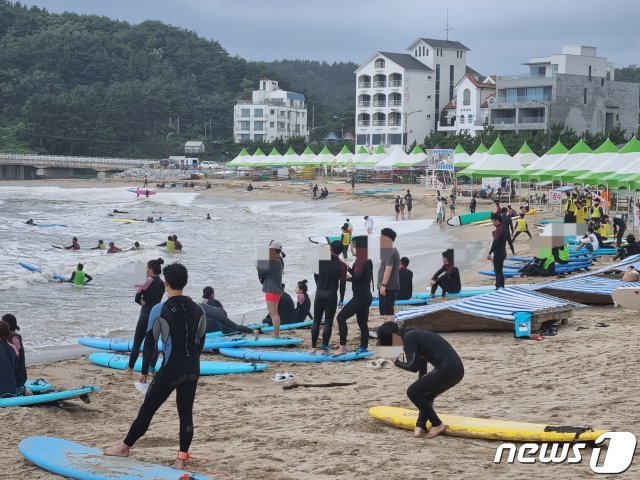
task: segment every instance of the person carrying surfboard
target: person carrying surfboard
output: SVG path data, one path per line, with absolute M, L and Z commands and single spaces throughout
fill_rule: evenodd
M 418 373 L 418 380 L 411 384 L 407 390 L 407 395 L 419 410 L 418 417 L 414 431 L 414 437 L 432 439 L 445 432 L 446 426 L 439 418 L 433 407 L 434 398 L 458 384 L 464 378 L 464 366 L 456 351 L 446 340 L 436 333 L 424 330 L 402 329 L 394 322 L 386 322 L 378 328 L 378 346 L 403 346 L 404 352 L 404 362 L 399 355 L 395 360 L 394 365 L 405 370 Z M 435 368 L 427 374 L 427 363 Z M 427 421 L 431 423 L 431 428 L 427 430 Z
M 173 263 L 163 269 L 164 280 L 168 300 L 155 306 L 151 311 L 146 338 L 140 382 L 146 384 L 153 347 L 161 337 L 164 346 L 162 367 L 151 383 L 139 412 L 123 442 L 103 450 L 105 455 L 128 457 L 131 448 L 146 432 L 154 415 L 169 397 L 176 389 L 176 403 L 180 424 L 180 432 L 179 437 L 180 449 L 173 467 L 182 471 L 190 457 L 188 452 L 193 438 L 193 406 L 200 373 L 200 356 L 204 346 L 206 331 L 206 317 L 201 307 L 189 297 L 182 295 L 188 280 L 188 271 L 181 263 Z

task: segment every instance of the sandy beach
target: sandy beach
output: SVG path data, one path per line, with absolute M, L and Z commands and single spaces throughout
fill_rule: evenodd
M 365 360 L 340 364 L 271 364 L 265 373 L 200 378 L 195 407 L 195 433 L 191 454 L 210 460 L 192 463 L 192 470 L 219 479 L 319 479 L 360 478 L 388 480 L 412 478 L 491 479 L 533 478 L 540 479 L 579 479 L 597 476 L 589 469 L 588 456 L 579 464 L 494 465 L 497 442 L 441 436 L 432 440 L 415 440 L 411 432 L 384 425 L 369 417 L 367 409 L 378 404 L 414 408 L 406 396 L 406 389 L 416 376 L 396 368 L 372 369 Z M 569 323 L 560 327 L 557 335 L 540 341 L 515 340 L 509 332 L 495 333 L 480 332 L 443 334 L 464 361 L 465 377 L 460 384 L 435 400 L 436 411 L 466 416 L 569 425 L 586 425 L 616 431 L 640 432 L 640 407 L 637 383 L 640 348 L 638 312 L 611 307 L 577 309 Z M 123 439 L 144 397 L 132 386 L 137 377 L 92 365 L 84 356 L 29 366 L 29 378 L 44 378 L 59 388 L 89 384 L 101 386 L 102 391 L 92 396 L 89 406 L 73 400 L 60 406 L 2 409 L 5 454 L 0 460 L 1 478 L 60 479 L 25 461 L 17 452 L 18 441 L 29 435 L 53 435 L 101 448 Z M 178 420 L 173 399 L 169 399 L 157 414 L 148 432 L 132 450 L 132 457 L 168 465 L 174 461 L 178 445 Z M 212 189 L 199 191 L 204 195 L 242 199 L 307 201 L 312 209 L 321 202 L 309 200 L 308 186 L 284 182 L 254 183 L 255 193 L 245 193 L 246 181 L 214 180 Z M 360 219 L 363 215 L 392 215 L 393 195 L 376 197 L 351 194 L 349 184 L 327 183 L 332 195 L 324 204 Z M 462 242 L 482 240 L 488 248 L 492 228 L 487 225 L 452 227 L 432 225 Z M 413 218 L 434 218 L 434 194 L 412 185 L 414 201 Z M 26 182 L 25 184 L 67 187 L 133 186 L 131 181 L 49 181 Z M 492 284 L 492 278 L 479 275 L 477 263 L 463 270 L 463 286 Z M 352 386 L 282 389 L 291 382 L 309 384 L 356 382 Z M 349 349 L 358 347 L 358 329 L 354 319 L 349 320 Z M 277 384 L 270 376 L 285 371 L 296 375 L 292 381 Z M 528 242 L 519 238 L 515 245 L 518 255 L 529 254 Z M 638 462 L 619 478 L 640 478 Z M 372 308 L 369 326 L 378 327 L 377 308 Z M 427 278 L 414 280 L 414 291 L 425 288 Z M 459 199 L 458 214 L 468 210 L 468 199 Z M 297 330 L 294 335 L 303 337 L 309 346 L 309 330 Z M 202 359 L 223 360 L 222 356 L 206 353 Z M 488 202 L 478 202 L 478 211 L 491 208 Z M 535 279 L 507 279 L 508 285 Z M 595 327 L 596 321 L 610 325 L 605 328 Z M 434 272 L 440 265 L 422 267 Z M 533 234 L 534 215 L 528 221 Z M 333 343 L 337 345 L 337 332 L 334 327 Z M 356 184 L 356 190 L 372 187 Z M 480 265 L 491 268 L 489 261 Z

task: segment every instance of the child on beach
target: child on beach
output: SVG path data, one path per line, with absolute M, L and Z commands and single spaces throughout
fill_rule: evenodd
M 436 217 L 437 224 L 441 225 L 443 222 L 444 212 L 444 208 L 442 200 L 439 196 L 437 199 L 436 212 Z

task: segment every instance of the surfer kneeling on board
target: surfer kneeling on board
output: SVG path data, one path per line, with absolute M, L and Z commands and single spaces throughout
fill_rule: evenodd
M 406 394 L 419 410 L 418 418 L 414 432 L 415 438 L 423 438 L 432 439 L 444 432 L 446 428 L 436 413 L 433 407 L 433 402 L 436 396 L 440 395 L 460 382 L 464 376 L 464 368 L 461 360 L 454 348 L 441 336 L 431 331 L 411 329 L 407 330 L 401 329 L 397 323 L 390 321 L 383 324 L 379 327 L 377 333 L 379 346 L 403 346 L 406 361 L 402 361 L 399 355 L 395 360 L 395 366 L 419 374 L 418 380 L 409 386 Z M 427 362 L 435 368 L 427 374 Z M 426 422 L 431 422 L 431 428 L 427 430 Z
M 192 412 L 200 371 L 200 357 L 206 336 L 206 317 L 201 307 L 189 297 L 183 295 L 183 290 L 187 283 L 188 275 L 186 267 L 179 263 L 173 263 L 163 269 L 164 280 L 168 299 L 154 306 L 149 316 L 149 322 L 146 336 L 140 382 L 146 383 L 153 346 L 162 338 L 164 348 L 162 366 L 151 383 L 139 412 L 123 442 L 104 450 L 105 455 L 128 457 L 130 449 L 146 432 L 156 412 L 170 396 L 176 389 L 176 402 L 180 423 L 179 443 L 180 449 L 173 467 L 182 471 L 190 457 L 188 451 L 193 438 L 194 429 Z
M 78 263 L 76 270 L 72 273 L 70 279 L 67 281 L 75 285 L 83 285 L 93 280 L 93 277 L 83 271 L 84 264 Z

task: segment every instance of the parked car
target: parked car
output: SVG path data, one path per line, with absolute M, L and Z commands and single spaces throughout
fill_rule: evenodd
M 216 162 L 210 161 L 204 161 L 200 163 L 199 167 L 202 169 L 223 169 L 222 165 Z
M 169 159 L 163 159 L 159 161 L 159 166 L 164 167 L 175 168 L 179 166 L 179 162 L 177 160 Z

